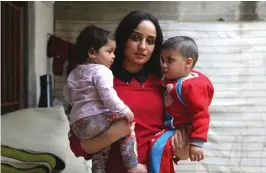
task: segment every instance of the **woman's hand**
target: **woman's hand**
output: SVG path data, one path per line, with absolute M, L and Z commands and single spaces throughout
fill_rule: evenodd
M 117 140 L 121 138 L 129 135 L 133 130 L 134 132 L 135 126 L 135 122 L 131 123 L 129 123 L 127 119 L 123 118 L 119 118 L 121 119 L 118 119 L 112 123 L 111 127 L 109 128 L 107 132 L 108 132 L 108 136 L 112 137 Z
M 187 160 L 189 157 L 189 152 L 190 146 L 188 140 L 188 135 L 186 130 L 182 128 L 183 129 L 180 129 L 176 130 L 175 135 L 171 137 L 171 142 L 174 155 L 180 160 Z
M 87 153 L 90 154 L 95 153 L 109 146 L 121 138 L 129 135 L 133 131 L 134 131 L 135 126 L 135 122 L 131 123 L 129 123 L 127 119 L 123 118 L 122 118 L 115 120 L 111 125 L 111 126 L 107 131 L 100 135 L 90 139 L 81 140 L 80 144 L 82 149 Z

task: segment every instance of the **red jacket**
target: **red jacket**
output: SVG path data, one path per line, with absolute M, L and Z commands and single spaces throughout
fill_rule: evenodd
M 173 128 L 181 125 L 185 125 L 189 124 L 192 125 L 192 129 L 191 139 L 200 139 L 206 142 L 207 140 L 207 136 L 209 128 L 210 118 L 208 109 L 211 102 L 213 98 L 214 92 L 214 88 L 212 84 L 208 78 L 203 74 L 194 70 L 191 75 L 185 78 L 182 78 L 178 80 L 170 81 L 165 80 L 164 83 L 166 88 L 165 97 L 165 102 L 166 110 L 174 119 L 173 121 L 169 120 L 168 122 L 168 126 L 173 126 Z

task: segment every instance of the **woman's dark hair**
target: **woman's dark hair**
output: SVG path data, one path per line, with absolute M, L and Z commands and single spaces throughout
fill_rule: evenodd
M 88 52 L 90 49 L 94 49 L 97 53 L 98 52 L 100 48 L 104 46 L 108 41 L 109 40 L 114 40 L 114 38 L 109 31 L 103 29 L 95 26 L 93 25 L 89 25 L 91 26 L 88 26 L 82 30 L 76 40 L 76 62 L 79 64 L 85 63 L 88 59 Z
M 156 29 L 157 37 L 156 35 L 155 47 L 150 60 L 145 64 L 144 68 L 150 72 L 150 73 L 154 74 L 158 77 L 161 78 L 162 76 L 160 64 L 160 53 L 162 45 L 163 40 L 163 36 L 162 31 L 159 24 L 158 19 L 154 16 L 148 13 L 139 11 L 133 11 L 123 18 L 119 25 L 118 26 L 115 33 L 116 47 L 115 53 L 116 57 L 114 63 L 111 68 L 112 72 L 113 71 L 118 68 L 121 68 L 124 57 L 124 51 L 126 42 L 132 33 L 135 28 L 144 20 L 146 20 L 151 21 L 154 25 Z

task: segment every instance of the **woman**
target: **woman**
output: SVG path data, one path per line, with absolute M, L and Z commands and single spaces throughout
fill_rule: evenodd
M 138 158 L 140 163 L 147 165 L 149 161 L 148 149 L 150 142 L 156 134 L 164 128 L 164 106 L 162 94 L 161 81 L 162 76 L 160 68 L 160 53 L 163 40 L 162 32 L 157 19 L 150 14 L 138 11 L 134 11 L 127 15 L 119 24 L 115 34 L 117 47 L 115 53 L 116 57 L 115 62 L 111 68 L 115 77 L 114 82 L 114 86 L 119 96 L 130 108 L 134 114 L 136 123 L 135 128 L 138 146 Z M 120 138 L 128 134 L 134 125 L 127 124 L 125 120 L 119 120 L 111 126 L 107 132 L 93 139 L 84 140 L 79 143 L 73 135 L 70 139 L 72 151 L 78 156 L 84 156 L 88 159 L 86 153 L 94 153 L 111 144 Z M 109 157 L 106 172 L 109 173 L 127 173 L 122 161 L 118 143 L 114 143 Z M 175 135 L 172 138 L 172 145 L 176 154 L 180 154 L 180 150 L 187 142 L 185 135 L 187 135 L 182 131 L 177 131 Z

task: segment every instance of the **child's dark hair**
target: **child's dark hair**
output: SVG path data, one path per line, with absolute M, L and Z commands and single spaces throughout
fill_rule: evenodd
M 198 48 L 196 43 L 192 38 L 185 36 L 176 36 L 168 39 L 163 43 L 162 48 L 163 49 L 174 49 L 180 51 L 181 55 L 186 58 L 192 58 L 193 60 L 193 66 L 191 67 L 194 67 L 198 59 Z
M 94 51 L 98 52 L 100 48 L 104 46 L 108 41 L 109 40 L 114 40 L 114 38 L 112 34 L 108 31 L 98 27 L 91 25 L 82 30 L 76 40 L 76 59 L 78 64 L 82 64 L 88 61 L 88 51 L 91 49 L 96 50 Z
M 119 24 L 115 32 L 116 46 L 115 54 L 116 58 L 111 68 L 112 71 L 122 68 L 122 63 L 124 59 L 124 51 L 126 42 L 132 33 L 135 28 L 144 20 L 146 20 L 151 21 L 154 25 L 155 26 L 157 35 L 156 36 L 155 47 L 150 59 L 145 65 L 144 68 L 152 74 L 154 74 L 158 77 L 160 78 L 162 77 L 162 73 L 160 69 L 160 53 L 163 40 L 163 35 L 157 18 L 154 16 L 148 13 L 139 11 L 133 11 L 123 18 L 121 22 Z

